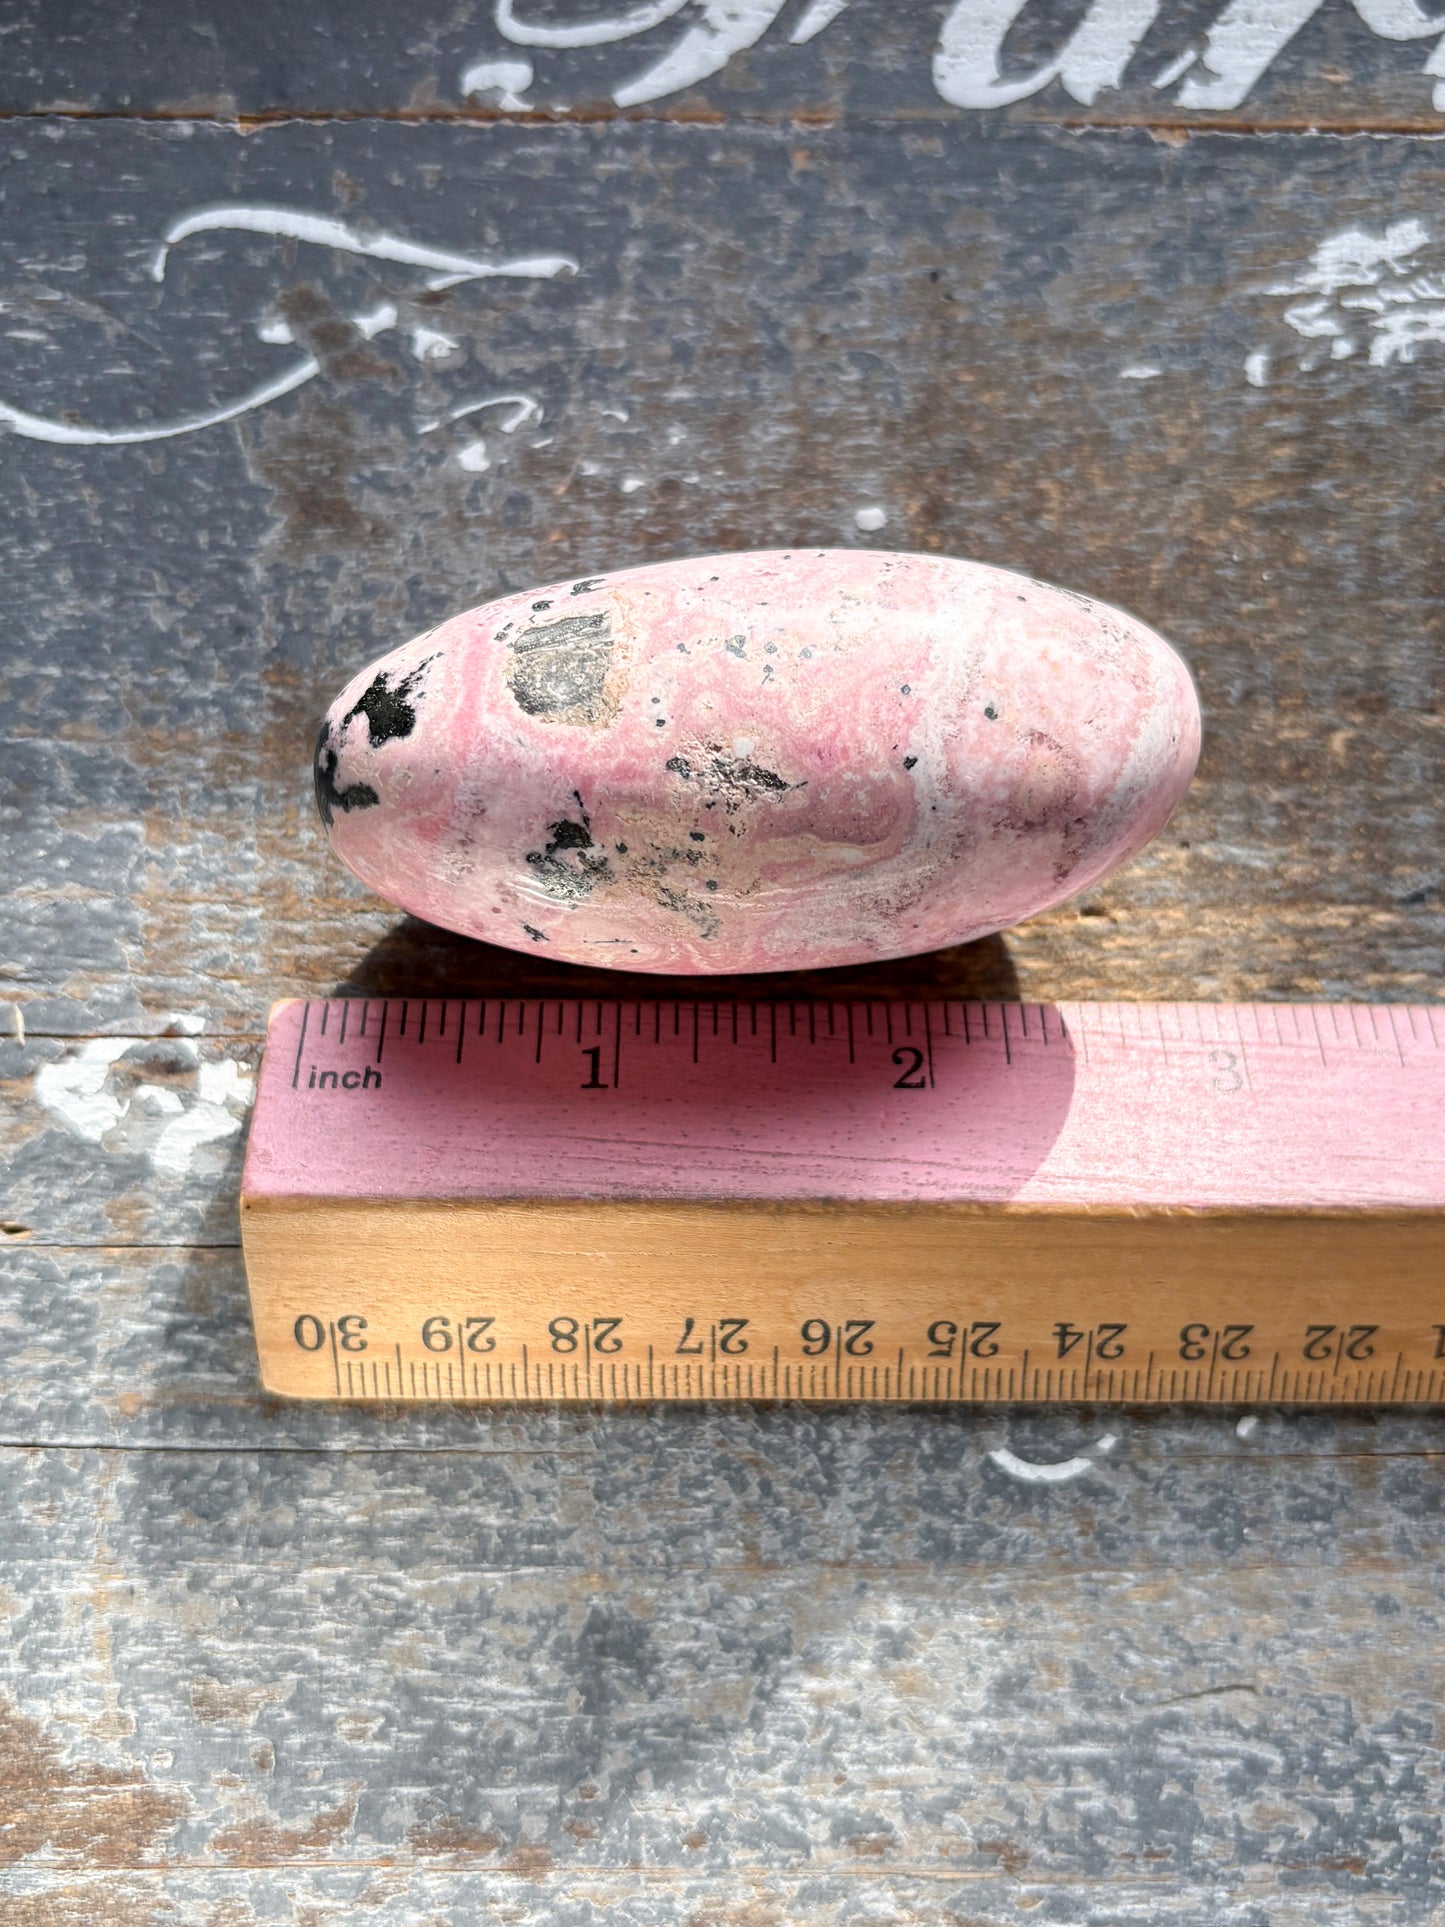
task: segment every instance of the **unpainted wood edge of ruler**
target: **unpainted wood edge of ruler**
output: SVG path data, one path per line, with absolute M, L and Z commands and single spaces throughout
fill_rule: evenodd
M 844 1394 L 760 1393 L 749 1395 L 696 1393 L 680 1399 L 667 1394 L 624 1395 L 552 1393 L 541 1396 L 526 1393 L 447 1397 L 349 1393 L 343 1395 L 296 1393 L 268 1384 L 262 1366 L 260 1390 L 267 1399 L 298 1407 L 368 1407 L 380 1411 L 453 1409 L 477 1411 L 570 1409 L 614 1412 L 701 1408 L 761 1411 L 803 1406 L 815 1411 L 857 1412 L 861 1408 L 877 1411 L 920 1409 L 982 1413 L 1083 1411 L 1137 1413 L 1187 1412 L 1215 1416 L 1248 1412 L 1283 1411 L 1298 1416 L 1334 1417 L 1343 1413 L 1441 1415 L 1445 1402 L 1439 1399 L 1398 1399 L 1350 1396 L 1335 1399 L 1276 1397 L 1203 1398 L 1082 1394 L 1075 1397 L 953 1398 L 923 1394 L 884 1401 Z
M 1445 1218 L 1445 1206 L 1220 1204 L 1200 1206 L 1179 1204 L 1077 1203 L 1069 1201 L 827 1198 L 765 1199 L 634 1196 L 584 1197 L 561 1195 L 494 1196 L 398 1195 L 343 1196 L 330 1193 L 241 1192 L 241 1218 L 265 1212 L 426 1212 L 447 1215 L 459 1212 L 620 1214 L 759 1216 L 763 1217 L 869 1215 L 963 1218 L 1165 1222 L 1331 1222 L 1419 1227 Z
M 1280 1411 L 1299 1417 L 1388 1412 L 1392 1415 L 1440 1416 L 1441 1400 L 1388 1400 L 1351 1397 L 1321 1400 L 1240 1398 L 1233 1400 L 1082 1395 L 1076 1398 L 952 1399 L 922 1395 L 879 1402 L 840 1394 L 814 1396 L 806 1393 L 738 1395 L 697 1393 L 685 1398 L 640 1395 L 502 1394 L 448 1398 L 356 1394 L 312 1396 L 275 1389 L 262 1379 L 261 1390 L 267 1399 L 298 1407 L 368 1408 L 379 1413 L 444 1410 L 477 1412 L 570 1410 L 615 1413 L 718 1408 L 762 1412 L 801 1407 L 817 1412 L 925 1410 L 982 1414 L 1053 1412 L 1188 1413 L 1214 1416 Z

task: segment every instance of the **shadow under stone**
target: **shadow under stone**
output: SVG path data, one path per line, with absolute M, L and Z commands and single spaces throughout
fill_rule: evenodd
M 1018 1001 L 1017 972 L 1003 936 L 997 934 L 950 948 L 873 964 L 809 971 L 697 976 L 665 975 L 576 966 L 474 940 L 404 915 L 333 990 L 337 996 L 386 997 L 576 996 L 652 1000 L 682 998 L 785 1000 L 901 999 L 931 997 Z

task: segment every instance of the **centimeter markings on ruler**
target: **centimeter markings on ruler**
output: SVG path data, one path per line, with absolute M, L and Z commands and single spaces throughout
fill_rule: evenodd
M 300 1397 L 396 1400 L 651 1400 L 1436 1402 L 1445 1392 L 1445 1029 L 1431 1006 L 1002 1005 L 967 1001 L 865 1002 L 408 998 L 280 1005 L 273 1014 L 243 1183 L 243 1229 L 263 1373 L 270 1389 Z
M 1255 1368 L 1225 1372 L 1162 1365 L 1151 1351 L 1147 1365 L 1127 1371 L 1065 1370 L 1023 1361 L 996 1372 L 906 1363 L 901 1346 L 895 1360 L 866 1367 L 801 1366 L 780 1360 L 775 1346 L 770 1361 L 702 1369 L 657 1356 L 649 1343 L 644 1360 L 568 1366 L 567 1361 L 518 1359 L 507 1364 L 445 1363 L 405 1356 L 398 1340 L 370 1360 L 334 1361 L 329 1385 L 310 1396 L 355 1401 L 470 1403 L 791 1401 L 871 1403 L 1362 1404 L 1438 1404 L 1445 1379 L 1438 1368 L 1410 1370 L 1400 1353 L 1369 1370 L 1344 1375 L 1289 1365 L 1274 1351 Z

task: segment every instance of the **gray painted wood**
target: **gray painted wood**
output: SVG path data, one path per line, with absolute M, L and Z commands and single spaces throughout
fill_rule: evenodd
M 585 1919 L 609 1904 L 644 1922 L 761 1906 L 763 1919 L 911 1918 L 939 1905 L 965 1919 L 1299 1920 L 1429 1916 L 1437 1904 L 1440 1503 L 1435 1429 L 1407 1419 L 1267 1417 L 1244 1439 L 1228 1417 L 1130 1419 L 853 1411 L 389 1413 L 259 1409 L 250 1392 L 235 1254 L 10 1257 L 30 1323 L 29 1390 L 54 1339 L 54 1400 L 4 1411 L 7 1542 L 4 1765 L 19 1856 L 3 1890 L 51 1908 L 83 1907 L 97 1865 L 124 1869 L 121 1895 L 160 1891 L 130 1876 L 154 1870 L 186 1921 L 230 1895 L 267 1922 L 306 1919 L 300 1897 L 443 1906 L 442 1919 Z M 988 1456 L 1005 1442 L 1030 1461 L 1088 1455 L 1096 1469 L 1067 1486 L 1028 1485 Z
M 865 1859 L 866 1884 L 854 1870 L 837 1878 L 743 1874 L 735 1880 L 700 1877 L 688 1867 L 665 1870 L 660 1881 L 642 1873 L 588 1878 L 576 1895 L 560 1893 L 557 1881 L 426 1871 L 326 1874 L 307 1869 L 247 1876 L 229 1873 L 74 1880 L 72 1876 L 27 1876 L 13 1916 L 20 1927 L 126 1927 L 138 1920 L 168 1923 L 180 1917 L 225 1920 L 228 1905 L 235 1919 L 341 1921 L 364 1904 L 377 1927 L 414 1927 L 417 1921 L 459 1922 L 504 1917 L 528 1927 L 541 1922 L 569 1927 L 639 1927 L 663 1920 L 740 1921 L 771 1927 L 810 1917 L 848 1923 L 883 1917 L 904 1927 L 931 1921 L 995 1921 L 1007 1917 L 998 1909 L 1020 1890 L 1032 1902 L 1040 1889 L 1016 1881 L 891 1874 Z M 1182 1895 L 1158 1895 L 1132 1881 L 1075 1883 L 1066 1911 L 1054 1911 L 1052 1920 L 1090 1919 L 1161 1922 L 1173 1927 L 1278 1927 L 1363 1927 L 1402 1917 L 1396 1900 L 1288 1892 L 1265 1913 L 1254 1897 L 1237 1899 L 1214 1889 L 1203 1906 Z M 1050 1919 L 1035 1909 L 1029 1919 Z
M 547 1890 L 586 1901 L 592 1871 L 647 1870 L 657 1916 L 680 1919 L 678 1878 L 690 1862 L 723 1886 L 807 1875 L 804 1918 L 823 1919 L 892 1872 L 983 1892 L 986 1918 L 1064 1917 L 1081 1902 L 1110 1919 L 1118 1877 L 1135 1905 L 1193 1886 L 1198 1920 L 1213 1893 L 1239 1907 L 1271 1889 L 1430 1904 L 1441 1794 L 1432 1678 L 1420 1672 L 1441 1631 L 1437 1589 L 1421 1574 L 1380 1592 L 1367 1565 L 1212 1556 L 1168 1615 L 1158 1611 L 1159 1573 L 1132 1568 L 1113 1544 L 1086 1565 L 891 1559 L 885 1569 L 759 1551 L 726 1518 L 721 1539 L 704 1528 L 634 1565 L 612 1553 L 611 1519 L 646 1466 L 619 1457 L 621 1488 L 570 1494 L 549 1466 L 535 1472 L 536 1539 L 550 1538 L 549 1496 L 585 1505 L 565 1564 L 506 1543 L 489 1554 L 493 1508 L 518 1501 L 492 1463 L 453 1455 L 443 1467 L 400 1454 L 164 1454 L 51 1454 L 7 1493 L 10 1509 L 45 1511 L 49 1526 L 13 1547 L 14 1578 L 58 1604 L 58 1574 L 105 1554 L 69 1615 L 38 1613 L 18 1638 L 14 1753 L 39 1754 L 60 1710 L 85 1733 L 92 1785 L 86 1824 L 128 1832 L 128 1865 L 436 1864 L 509 1871 L 525 1918 L 546 1918 Z M 142 1766 L 126 1823 L 99 1772 Z M 1036 1535 L 1064 1509 L 1110 1511 L 1076 1494 L 1035 1511 Z M 114 1707 L 106 1743 L 107 1687 L 117 1676 L 151 1688 Z M 434 1544 L 408 1540 L 405 1522 L 420 1507 L 436 1520 Z M 1328 1611 L 1330 1639 L 1301 1645 L 1298 1622 Z M 742 1464 L 769 1459 L 767 1433 L 750 1441 Z M 360 1538 L 365 1541 L 338 1561 L 338 1525 Z M 49 1715 L 38 1736 L 21 1725 L 38 1705 Z
M 1266 1416 L 1246 1439 L 1229 1419 L 784 1410 L 390 1414 L 262 1407 L 252 1394 L 235 1253 L 69 1255 L 10 1253 L 9 1321 L 25 1376 L 3 1408 L 9 1629 L 0 1659 L 12 1708 L 0 1748 L 21 1855 L 4 1891 L 77 1907 L 95 1865 L 165 1870 L 182 1919 L 207 1920 L 208 1894 L 243 1894 L 259 1920 L 293 1920 L 268 1869 L 295 1865 L 321 1899 L 434 1896 L 469 1922 L 504 1900 L 524 1919 L 580 1918 L 612 1899 L 650 1921 L 753 1900 L 805 1921 L 946 1903 L 967 1918 L 1115 1918 L 1242 1919 L 1364 1918 L 1385 1901 L 1422 1922 L 1438 1902 L 1439 1426 L 1405 1418 Z M 988 1456 L 1004 1443 L 1031 1462 L 1089 1455 L 1096 1469 L 1065 1487 L 1027 1484 Z M 259 1870 L 243 1888 L 219 1878 L 238 1866 Z
M 1442 489 L 1432 428 L 1445 374 L 1432 276 L 1444 261 L 1437 144 L 1200 136 L 1177 148 L 1147 137 L 858 128 L 286 126 L 255 133 L 82 123 L 10 124 L 0 256 L 0 403 L 106 428 L 181 421 L 277 380 L 314 351 L 323 373 L 237 421 L 139 447 L 64 447 L 13 435 L 0 491 L 13 624 L 26 643 L 6 699 L 7 778 L 16 788 L 6 965 L 33 1031 L 165 1030 L 178 1011 L 252 1034 L 271 996 L 323 988 L 517 983 L 518 962 L 400 925 L 325 857 L 305 787 L 312 718 L 355 666 L 445 613 L 541 578 L 707 548 L 871 540 L 1001 561 L 1124 604 L 1178 639 L 1198 672 L 1208 728 L 1202 775 L 1171 831 L 1117 880 L 983 953 L 924 974 L 1016 984 L 1024 996 L 1426 995 L 1442 958 L 1437 547 Z M 569 253 L 577 275 L 477 282 L 428 297 L 420 270 L 242 232 L 182 240 L 155 282 L 156 244 L 174 219 L 213 206 L 306 209 L 448 250 Z M 532 396 L 545 415 L 506 434 L 511 405 L 422 432 L 450 410 L 502 392 Z M 1331 237 L 1364 235 L 1355 284 L 1321 296 Z M 397 321 L 367 341 L 348 320 L 388 304 Z M 866 505 L 886 510 L 885 530 L 864 538 L 853 518 Z M 260 340 L 287 311 L 297 345 Z M 461 466 L 480 436 L 490 468 Z
M 237 1202 L 245 1128 L 261 1039 L 208 1043 L 186 1038 L 105 1038 L 78 1041 L 36 1038 L 24 1046 L 0 1040 L 0 1083 L 16 1096 L 0 1113 L 0 1248 L 82 1244 L 199 1247 L 238 1244 Z
M 1041 1414 L 910 1411 L 399 1411 L 283 1406 L 258 1395 L 234 1213 L 248 1087 L 270 998 L 321 990 L 562 990 L 605 981 L 432 932 L 367 897 L 326 860 L 305 791 L 312 717 L 355 665 L 446 612 L 546 577 L 716 547 L 861 540 L 981 556 L 1123 602 L 1181 641 L 1198 671 L 1210 736 L 1199 784 L 1166 838 L 1084 902 L 966 951 L 778 988 L 1099 997 L 1435 996 L 1441 963 L 1438 419 L 1445 369 L 1438 147 L 1425 140 L 1175 134 L 1211 118 L 1153 79 L 1223 14 L 1166 5 L 1119 89 L 1082 103 L 1060 81 L 990 113 L 943 99 L 928 65 L 944 7 L 854 5 L 802 46 L 797 3 L 715 75 L 617 114 L 616 88 L 677 42 L 695 11 L 625 43 L 535 51 L 531 101 L 570 122 L 544 125 L 480 92 L 459 120 L 462 69 L 510 51 L 484 8 L 219 9 L 20 4 L 7 10 L 0 136 L 0 403 L 70 428 L 176 422 L 245 396 L 314 354 L 317 376 L 229 423 L 130 448 L 6 439 L 0 517 L 7 614 L 0 743 L 6 901 L 0 993 L 29 1026 L 0 1056 L 0 1912 L 26 1927 L 524 1923 L 1159 1922 L 1228 1927 L 1429 1923 L 1441 1913 L 1440 1420 L 1430 1415 Z M 1435 126 L 1426 38 L 1388 42 L 1331 0 L 1218 126 Z M 577 275 L 425 287 L 423 268 L 229 229 L 182 238 L 156 281 L 156 246 L 176 220 L 218 206 L 292 209 L 456 253 L 571 253 Z M 1075 16 L 1036 6 L 1007 43 L 1009 72 L 1027 73 Z M 545 411 L 504 433 L 508 407 L 422 429 L 474 399 L 525 392 Z M 1134 118 L 1155 131 L 1073 134 L 1027 122 Z M 242 134 L 218 116 L 316 115 Z M 1031 1482 L 1028 1466 L 1078 1459 L 1069 1483 Z
M 519 0 L 510 8 L 356 0 L 340 32 L 324 14 L 261 0 L 241 9 L 210 0 L 68 0 L 63 28 L 46 0 L 11 0 L 0 110 L 14 114 L 141 114 L 188 119 L 379 115 L 446 119 L 542 116 L 593 120 L 621 115 L 699 120 L 977 119 L 980 123 L 1361 128 L 1438 130 L 1445 121 L 1437 50 L 1445 36 L 1432 8 L 1382 0 L 1158 0 L 1150 7 L 1119 0 L 1011 0 L 850 0 L 833 10 L 802 0 L 703 0 L 647 9 L 655 25 L 628 31 L 644 10 L 617 0 Z M 566 44 L 584 24 L 592 28 L 591 44 Z

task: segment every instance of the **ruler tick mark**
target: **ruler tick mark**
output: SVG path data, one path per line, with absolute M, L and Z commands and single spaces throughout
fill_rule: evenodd
M 299 1076 L 311 1005 L 307 1001 L 302 1008 L 302 1016 L 298 1039 L 295 1066 L 293 1071 L 292 1088 L 299 1089 Z

